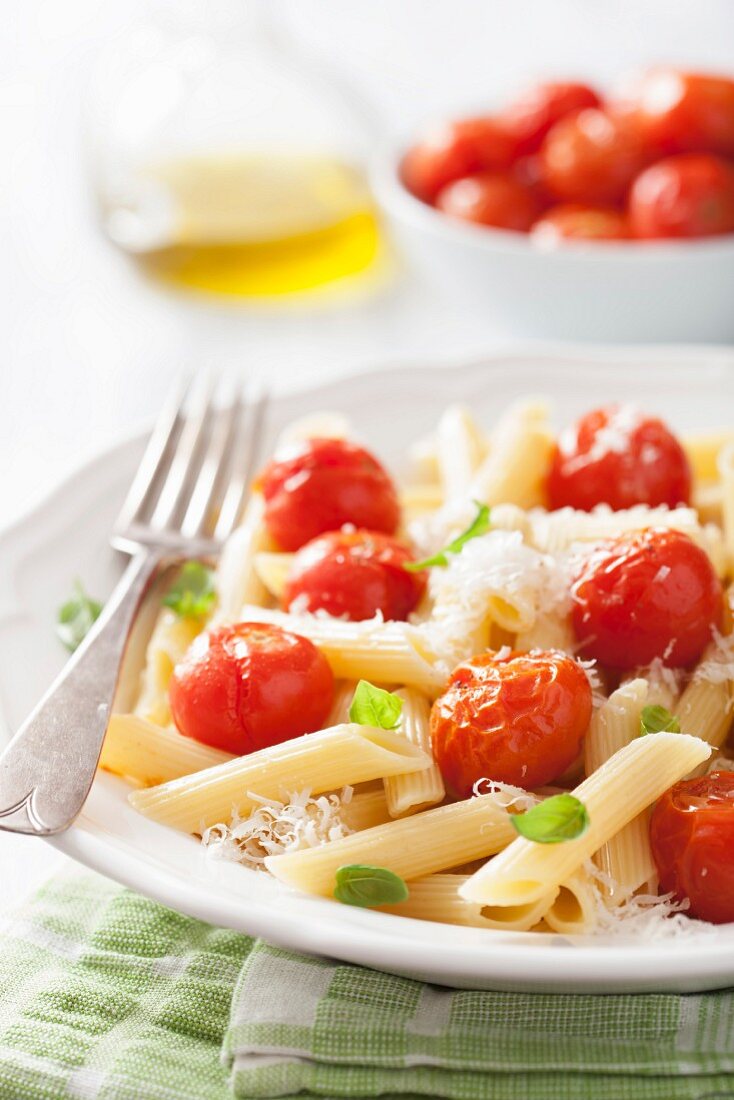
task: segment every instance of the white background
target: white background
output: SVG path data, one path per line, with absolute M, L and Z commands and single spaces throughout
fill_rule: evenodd
M 457 315 L 416 279 L 405 277 L 380 296 L 342 308 L 270 313 L 193 307 L 145 284 L 97 233 L 87 190 L 80 122 L 92 67 L 99 52 L 146 15 L 151 0 L 4 0 L 0 17 L 0 469 L 0 526 L 10 521 L 85 458 L 153 416 L 173 374 L 184 366 L 221 362 L 244 373 L 264 372 L 282 387 L 390 359 L 475 351 L 501 339 L 476 318 Z M 576 74 L 604 81 L 643 62 L 665 60 L 724 70 L 734 68 L 734 8 L 728 0 L 296 0 L 278 5 L 305 47 L 338 62 L 376 106 L 388 130 L 447 107 L 480 104 L 538 74 Z M 3 872 L 3 900 L 10 902 L 45 873 L 56 857 L 38 842 L 2 837 L 0 855 Z

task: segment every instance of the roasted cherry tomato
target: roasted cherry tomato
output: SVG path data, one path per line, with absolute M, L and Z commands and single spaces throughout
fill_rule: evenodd
M 539 205 L 531 190 L 507 173 L 487 172 L 469 176 L 449 185 L 440 192 L 436 201 L 437 208 L 451 217 L 488 226 L 523 232 L 527 231 L 539 213 Z
M 601 103 L 599 96 L 591 87 L 582 83 L 557 81 L 537 84 L 524 91 L 500 114 L 500 120 L 514 138 L 519 152 L 523 154 L 537 151 L 550 128 L 562 118 L 586 108 L 600 107 Z
M 253 752 L 321 728 L 333 702 L 333 675 L 325 658 L 309 640 L 271 625 L 243 622 L 205 632 L 196 638 L 182 660 L 175 666 L 169 688 L 171 710 L 175 724 L 182 734 L 201 742 L 237 755 Z
M 486 116 L 460 120 L 444 124 L 426 136 L 425 140 L 411 148 L 405 156 L 401 166 L 401 175 L 406 187 L 417 197 L 428 203 L 433 203 L 440 191 L 449 184 L 465 176 L 488 169 L 502 170 L 509 167 L 515 155 L 515 143 L 504 127 L 493 118 Z
M 322 535 L 302 547 L 296 555 L 288 578 L 284 595 L 284 607 L 310 613 L 321 609 L 331 615 L 355 621 L 370 619 L 379 613 L 388 620 L 405 620 L 418 602 L 425 588 L 425 574 L 406 571 L 404 565 L 414 560 L 409 550 L 394 538 L 367 530 L 343 530 Z
M 691 152 L 708 152 L 734 156 L 734 79 L 711 75 L 681 72 L 674 69 L 659 67 L 646 72 L 615 101 L 613 109 L 631 119 L 648 145 L 662 153 Z
M 574 630 L 584 656 L 595 658 L 604 665 L 618 669 L 629 669 L 647 665 L 657 657 L 672 667 L 687 665 L 699 658 L 712 636 L 713 628 L 721 626 L 723 606 L 722 589 L 708 555 L 686 535 L 675 530 L 653 528 L 602 543 L 583 565 L 572 586 L 572 619 Z
M 531 234 L 540 244 L 552 244 L 572 239 L 581 240 L 619 240 L 629 238 L 629 229 L 626 217 L 619 211 L 611 207 L 595 206 L 585 206 L 578 204 L 563 204 L 552 207 L 532 226 Z
M 650 827 L 650 840 L 662 892 L 672 892 L 679 900 L 690 899 L 689 916 L 715 923 L 734 922 L 734 772 L 714 772 L 705 776 L 679 782 L 664 794 L 653 811 Z
M 644 166 L 648 158 L 639 136 L 633 126 L 623 119 L 618 119 L 599 109 L 589 109 L 562 119 L 554 125 L 547 135 L 540 152 L 545 183 L 551 193 L 560 201 L 593 204 L 614 204 L 622 200 L 631 181 Z
M 339 439 L 312 439 L 299 442 L 267 465 L 260 478 L 265 504 L 265 522 L 269 532 L 282 550 L 296 550 L 321 533 L 337 529 L 347 523 L 388 534 L 393 534 L 399 524 L 399 506 L 394 485 L 384 469 L 368 451 L 348 441 Z
M 576 758 L 591 716 L 592 700 L 588 678 L 576 660 L 558 651 L 480 655 L 457 667 L 444 694 L 437 699 L 432 708 L 430 728 L 434 755 L 449 790 L 458 798 L 470 797 L 474 783 L 483 778 L 530 788 L 551 782 L 562 774 Z
M 707 155 L 688 154 L 672 157 L 659 161 L 646 169 L 633 181 L 629 196 L 629 219 L 633 234 L 639 238 L 689 238 L 734 233 L 734 166 L 721 158 Z
M 691 472 L 689 462 L 680 443 L 661 420 L 643 415 L 632 406 L 611 405 L 589 412 L 561 435 L 553 455 L 547 482 L 549 505 L 553 509 L 569 506 L 579 510 L 589 511 L 599 504 L 607 504 L 614 510 L 626 509 L 639 504 L 672 506 L 689 503 L 691 488 Z

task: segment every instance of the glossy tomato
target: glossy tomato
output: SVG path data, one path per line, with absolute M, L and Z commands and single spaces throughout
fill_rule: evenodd
M 213 629 L 197 637 L 182 660 L 175 666 L 169 688 L 171 711 L 178 730 L 186 736 L 236 755 L 246 754 L 321 728 L 333 701 L 333 677 L 326 659 L 309 640 L 271 625 L 245 622 Z
M 440 191 L 449 184 L 465 176 L 488 169 L 502 170 L 509 167 L 515 156 L 515 142 L 502 125 L 491 117 L 483 116 L 443 124 L 407 152 L 400 167 L 404 184 L 415 196 L 428 203 L 433 203 Z
M 414 560 L 408 548 L 395 539 L 377 532 L 362 530 L 345 530 L 324 534 L 311 541 L 298 551 L 290 571 L 284 595 L 284 606 L 293 610 L 312 612 L 322 610 L 331 615 L 355 621 L 370 619 L 379 613 L 388 620 L 405 620 L 418 602 L 425 588 L 425 574 L 406 571 L 404 565 Z
M 558 651 L 480 655 L 459 666 L 451 676 L 446 692 L 433 704 L 430 727 L 434 755 L 449 790 L 458 798 L 470 797 L 474 783 L 483 778 L 530 788 L 551 782 L 562 774 L 577 756 L 591 716 L 592 700 L 588 678 L 575 659 Z
M 629 238 L 629 227 L 625 215 L 612 207 L 594 206 L 584 206 L 580 204 L 562 204 L 549 208 L 532 227 L 531 234 L 541 244 L 552 244 L 568 240 L 619 240 Z
M 664 794 L 653 811 L 650 828 L 651 848 L 658 872 L 662 891 L 671 892 L 680 900 L 690 899 L 689 916 L 715 923 L 734 922 L 734 772 L 714 772 L 709 775 L 679 782 Z
M 510 174 L 495 172 L 487 172 L 464 178 L 446 187 L 440 192 L 436 201 L 437 208 L 451 217 L 488 226 L 523 232 L 527 231 L 540 212 L 538 202 L 531 190 Z
M 653 528 L 635 534 L 623 536 L 600 545 L 583 564 L 572 587 L 572 623 L 584 657 L 594 657 L 604 665 L 618 669 L 629 669 L 647 665 L 658 657 L 671 667 L 687 665 L 699 658 L 712 636 L 713 628 L 721 626 L 723 607 L 722 588 L 708 556 L 687 536 L 675 530 Z
M 549 504 L 552 509 L 568 506 L 587 512 L 600 504 L 607 504 L 616 511 L 640 504 L 672 506 L 689 503 L 691 488 L 691 468 L 682 446 L 661 420 L 643 415 L 633 406 L 610 405 L 589 412 L 573 426 L 562 433 L 553 453 L 547 484 Z
M 710 236 L 734 232 L 734 166 L 720 157 L 690 154 L 672 157 L 659 161 L 646 169 L 633 182 L 629 196 L 629 218 L 633 234 L 639 238 L 685 238 Z
M 648 158 L 640 137 L 632 125 L 599 109 L 589 109 L 562 119 L 554 125 L 547 135 L 540 152 L 545 183 L 551 193 L 560 201 L 590 204 L 615 204 L 623 199 L 630 183 L 647 162 Z
M 659 67 L 646 72 L 615 100 L 612 109 L 630 119 L 648 145 L 661 153 L 692 152 L 708 152 L 734 156 L 734 79 L 719 76 L 683 72 L 670 68 Z
M 296 550 L 321 533 L 339 528 L 347 523 L 388 534 L 393 534 L 399 524 L 400 512 L 395 487 L 383 467 L 369 452 L 353 443 L 340 439 L 312 439 L 298 442 L 266 466 L 259 480 L 265 500 L 265 522 L 269 532 L 282 550 Z
M 586 108 L 600 107 L 601 101 L 595 90 L 583 83 L 554 81 L 536 84 L 519 95 L 499 116 L 501 122 L 514 138 L 519 152 L 523 154 L 537 151 L 550 128 L 562 118 Z

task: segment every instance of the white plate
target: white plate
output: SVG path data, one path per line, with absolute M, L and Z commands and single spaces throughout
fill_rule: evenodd
M 590 991 L 700 990 L 734 983 L 734 925 L 675 941 L 586 940 L 572 945 L 563 937 L 457 928 L 360 910 L 290 892 L 265 875 L 207 859 L 198 842 L 147 820 L 128 809 L 124 783 L 101 774 L 74 828 L 51 842 L 73 858 L 180 911 L 306 952 L 319 953 L 443 984 L 477 988 Z M 489 423 L 508 400 L 527 392 L 548 394 L 562 422 L 601 402 L 623 396 L 667 417 L 678 429 L 703 430 L 734 426 L 734 354 L 722 350 L 664 351 L 509 355 L 466 365 L 393 369 L 340 381 L 276 400 L 270 427 L 270 437 L 289 419 L 320 408 L 338 408 L 353 418 L 359 433 L 388 463 L 399 469 L 405 444 L 429 429 L 447 402 L 461 399 Z M 78 575 L 92 592 L 104 595 L 113 586 L 122 564 L 107 547 L 106 535 L 141 453 L 141 438 L 120 444 L 80 470 L 35 511 L 0 536 L 0 705 L 14 729 L 64 661 L 53 633 L 54 613 Z

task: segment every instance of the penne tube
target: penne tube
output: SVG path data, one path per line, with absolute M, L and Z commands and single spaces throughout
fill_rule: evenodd
M 264 525 L 264 501 L 261 493 L 253 493 L 246 507 L 242 522 L 224 544 L 217 571 L 216 584 L 218 596 L 218 607 L 213 620 L 218 623 L 239 620 L 240 609 L 246 604 L 264 604 L 269 594 L 255 570 L 255 558 L 258 553 L 275 549 Z
M 249 794 L 280 800 L 284 793 L 307 789 L 314 795 L 373 779 L 431 767 L 432 759 L 395 732 L 354 724 L 343 724 L 279 744 L 146 790 L 135 791 L 128 797 L 134 808 L 143 814 L 165 824 L 193 833 L 229 819 L 234 811 L 245 817 L 255 804 Z
M 232 755 L 183 736 L 173 728 L 163 728 L 134 714 L 113 714 L 110 719 L 100 759 L 100 766 L 110 772 L 131 778 L 145 786 L 150 786 L 191 774 L 232 759 Z
M 344 865 L 360 863 L 386 867 L 407 881 L 494 854 L 511 842 L 516 835 L 507 811 L 491 793 L 430 810 L 326 844 L 318 848 L 271 857 L 266 860 L 266 867 L 279 881 L 308 893 L 329 897 L 333 895 L 336 871 Z
M 415 519 L 437 510 L 443 503 L 443 494 L 440 485 L 432 484 L 417 484 L 405 488 L 400 495 L 400 502 L 404 528 Z
M 526 509 L 541 505 L 545 502 L 544 486 L 554 443 L 547 422 L 547 409 L 542 403 L 527 402 L 512 407 L 504 414 L 491 438 L 489 453 L 473 477 L 468 495 L 491 506 L 510 502 Z
M 528 629 L 518 632 L 513 647 L 522 652 L 528 652 L 534 649 L 546 650 L 551 649 L 559 649 L 572 654 L 576 648 L 577 642 L 571 623 L 570 617 L 558 615 L 540 614 Z
M 468 880 L 461 889 L 462 896 L 469 900 L 494 905 L 517 905 L 531 903 L 567 881 L 589 858 L 672 785 L 710 757 L 711 749 L 705 742 L 684 734 L 658 733 L 636 738 L 618 751 L 578 786 L 572 793 L 586 806 L 590 823 L 585 832 L 576 838 L 554 844 L 539 844 L 520 836 L 507 848 Z
M 557 553 L 567 549 L 575 542 L 594 542 L 654 527 L 665 527 L 683 531 L 700 544 L 705 537 L 695 509 L 687 507 L 668 508 L 639 505 L 629 509 L 614 511 L 605 506 L 600 506 L 590 512 L 582 512 L 569 507 L 550 512 L 535 509 L 529 515 L 532 531 L 532 544 L 536 549 L 549 553 Z
M 681 442 L 690 463 L 695 481 L 711 481 L 718 478 L 718 461 L 720 453 L 726 446 L 734 444 L 734 432 L 721 431 L 702 435 L 685 435 L 681 438 Z
M 693 488 L 692 503 L 702 524 L 715 524 L 721 527 L 723 521 L 722 512 L 722 492 L 721 483 L 717 481 L 695 483 Z
M 465 499 L 469 495 L 473 477 L 483 459 L 483 450 L 481 433 L 468 410 L 461 406 L 453 405 L 446 409 L 439 422 L 437 429 L 437 457 L 439 477 L 445 501 Z
M 356 688 L 356 681 L 344 681 L 336 684 L 334 694 L 332 705 L 328 718 L 328 725 L 332 726 L 349 723 L 349 712 Z
M 557 933 L 568 935 L 579 935 L 593 932 L 598 922 L 598 905 L 590 876 L 584 868 L 580 868 L 562 884 L 556 896 L 542 916 L 550 929 Z
M 372 790 L 358 790 L 354 792 L 350 801 L 342 804 L 341 816 L 345 824 L 351 829 L 357 832 L 388 823 L 391 819 L 388 809 L 384 788 L 380 786 Z
M 254 569 L 257 576 L 272 597 L 280 601 L 283 596 L 287 579 L 293 562 L 294 555 L 289 553 L 268 551 L 260 551 L 254 555 Z
M 534 927 L 547 911 L 554 898 L 553 893 L 537 902 L 521 906 L 485 907 L 462 898 L 458 891 L 459 886 L 465 882 L 468 876 L 455 874 L 434 874 L 410 882 L 409 899 L 396 905 L 379 907 L 379 911 L 416 919 L 458 925 L 508 931 L 527 931 Z
M 440 770 L 434 762 L 430 768 L 424 771 L 389 777 L 384 780 L 385 793 L 390 817 L 396 818 L 415 813 L 442 802 L 445 796 L 445 790 Z M 414 689 L 406 688 L 395 692 L 404 702 L 398 731 L 410 742 L 432 757 L 432 751 L 429 725 L 430 715 L 430 706 L 427 699 Z
M 715 667 L 717 649 L 712 644 L 704 654 L 703 658 L 680 697 L 676 711 L 681 728 L 685 732 L 698 737 L 715 748 L 720 748 L 726 743 L 733 721 L 732 705 L 734 701 L 734 694 L 732 681 L 726 678 L 711 680 L 702 675 L 709 661 Z
M 403 622 L 374 620 L 359 622 L 349 622 L 320 615 L 300 616 L 249 606 L 242 609 L 241 619 L 272 623 L 309 639 L 321 650 L 338 679 L 367 680 L 374 683 L 397 683 L 415 687 L 432 697 L 438 696 L 445 686 L 447 673 L 432 663 L 433 655 L 427 650 L 420 633 L 415 627 Z
M 183 657 L 193 640 L 204 628 L 202 621 L 197 618 L 177 615 L 171 608 L 163 607 L 159 613 L 146 650 L 145 663 L 141 677 L 140 693 L 133 709 L 137 716 L 161 726 L 167 726 L 172 722 L 168 696 L 168 687 L 174 667 Z

